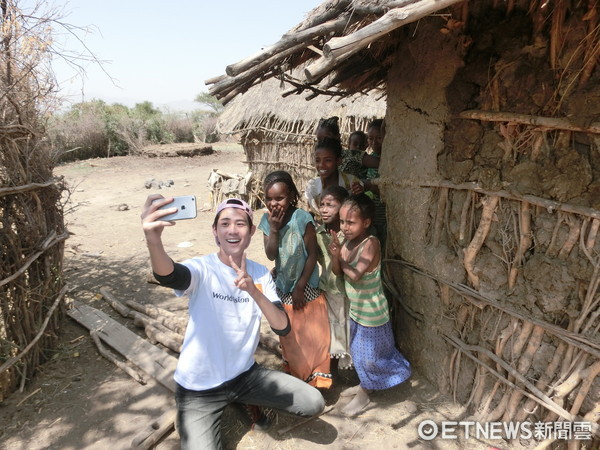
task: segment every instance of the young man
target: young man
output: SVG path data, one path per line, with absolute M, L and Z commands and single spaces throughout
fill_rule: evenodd
M 243 403 L 277 409 L 302 416 L 318 415 L 324 409 L 324 400 L 319 391 L 300 380 L 284 373 L 267 369 L 255 363 L 254 356 L 259 340 L 261 316 L 265 317 L 275 333 L 282 335 L 289 333 L 289 320 L 276 293 L 274 284 L 267 268 L 246 258 L 245 252 L 255 231 L 252 209 L 242 200 L 228 199 L 219 205 L 212 229 L 218 248 L 217 253 L 189 259 L 180 264 L 173 262 L 164 249 L 161 238 L 164 228 L 176 225 L 160 218 L 175 212 L 176 208 L 158 209 L 174 200 L 154 193 L 146 199 L 141 217 L 153 271 L 161 285 L 173 288 L 177 296 L 189 296 L 189 319 L 180 356 L 174 377 L 177 384 L 176 397 L 178 412 L 177 423 L 183 449 L 218 449 L 222 447 L 220 427 L 222 413 L 229 403 Z

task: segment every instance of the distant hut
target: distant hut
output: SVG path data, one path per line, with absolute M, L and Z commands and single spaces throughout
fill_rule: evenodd
M 383 88 L 387 96 L 386 130 L 379 181 L 387 208 L 388 229 L 386 279 L 393 293 L 394 321 L 398 344 L 421 373 L 487 421 L 585 422 L 597 438 L 600 409 L 600 243 L 597 235 L 600 225 L 600 19 L 598 2 L 518 0 L 505 1 L 407 0 L 386 1 L 330 0 L 317 7 L 304 22 L 260 53 L 227 68 L 227 75 L 213 85 L 210 92 L 228 101 L 260 81 L 285 74 L 289 67 L 307 66 L 292 82 L 295 90 L 339 98 Z M 598 446 L 586 440 L 587 449 Z M 550 434 L 546 446 L 557 436 Z
M 297 182 L 299 189 L 304 188 L 307 180 L 315 176 L 315 170 L 312 158 L 315 141 L 315 132 L 320 119 L 337 116 L 344 145 L 351 132 L 358 130 L 366 131 L 367 125 L 372 119 L 384 117 L 386 108 L 385 95 L 381 93 L 370 96 L 357 95 L 345 97 L 332 98 L 325 96 L 316 96 L 309 101 L 298 95 L 292 95 L 297 89 L 285 90 L 280 79 L 270 78 L 252 87 L 245 94 L 236 96 L 227 106 L 218 123 L 218 132 L 228 134 L 239 134 L 247 159 L 248 164 L 255 180 L 262 180 L 266 174 L 273 170 L 288 170 Z M 300 70 L 296 69 L 293 73 L 299 76 Z

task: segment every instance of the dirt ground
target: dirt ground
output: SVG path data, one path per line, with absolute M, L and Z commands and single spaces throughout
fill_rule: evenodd
M 186 305 L 168 290 L 146 282 L 150 271 L 139 218 L 141 206 L 149 193 L 158 192 L 168 195 L 196 194 L 200 210 L 195 220 L 183 221 L 164 232 L 165 246 L 175 260 L 216 251 L 210 230 L 213 214 L 209 209 L 208 175 L 214 167 L 230 173 L 245 173 L 244 155 L 237 145 L 220 145 L 214 154 L 192 157 L 121 157 L 74 162 L 57 167 L 55 173 L 65 177 L 70 187 L 66 219 L 72 237 L 67 241 L 65 253 L 65 271 L 71 290 L 67 300 L 77 300 L 102 310 L 138 333 L 131 321 L 122 318 L 101 299 L 98 289 L 107 285 L 115 297 L 123 302 L 129 299 L 156 305 L 184 315 Z M 133 437 L 151 422 L 174 407 L 173 393 L 151 380 L 146 386 L 139 384 L 99 354 L 86 329 L 67 317 L 64 322 L 60 343 L 51 361 L 45 364 L 23 392 L 16 392 L 0 405 L 0 449 L 130 449 Z M 488 449 L 492 444 L 473 439 L 423 441 L 417 435 L 418 424 L 424 420 L 468 420 L 467 414 L 449 399 L 441 395 L 417 371 L 409 381 L 398 387 L 372 395 L 372 403 L 362 415 L 353 419 L 345 418 L 339 412 L 344 403 L 339 397 L 340 390 L 358 382 L 355 373 L 342 373 L 334 378 L 334 387 L 324 395 L 328 405 L 335 405 L 329 413 L 280 434 L 283 428 L 301 422 L 296 418 L 279 414 L 267 433 L 252 430 L 237 411 L 231 410 L 225 416 L 223 427 L 226 448 L 318 449 L 327 446 L 333 448 L 390 448 Z M 248 256 L 270 267 L 259 236 L 254 237 Z M 276 369 L 280 362 L 274 354 L 258 349 L 257 360 Z M 175 431 L 158 445 L 158 449 L 179 449 L 178 435 Z M 158 183 L 171 180 L 175 183 L 170 187 L 146 189 L 145 184 L 153 179 Z M 500 448 L 516 448 L 511 443 L 497 442 L 494 446 Z M 259 221 L 262 211 L 256 211 L 254 220 Z

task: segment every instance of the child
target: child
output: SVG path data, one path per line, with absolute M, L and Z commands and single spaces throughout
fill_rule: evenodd
M 320 119 L 318 125 L 316 129 L 315 135 L 317 142 L 319 142 L 327 137 L 336 139 L 341 142 L 341 136 L 339 126 L 338 124 L 339 118 L 335 116 L 333 116 L 325 119 Z
M 337 360 L 339 369 L 348 369 L 352 367 L 352 361 L 349 351 L 349 340 L 348 303 L 345 291 L 343 277 L 335 275 L 331 269 L 331 259 L 328 248 L 332 240 L 331 232 L 335 232 L 338 239 L 343 237 L 340 228 L 340 221 L 339 210 L 342 204 L 349 196 L 348 190 L 340 186 L 330 186 L 323 190 L 321 197 L 320 211 L 323 224 L 318 226 L 316 231 L 319 248 L 319 256 L 318 260 L 322 268 L 319 285 L 320 289 L 324 291 L 327 302 L 329 321 L 331 334 L 330 355 L 332 359 Z
M 315 147 L 314 156 L 315 165 L 319 176 L 310 180 L 307 184 L 305 195 L 312 213 L 319 214 L 320 196 L 322 190 L 329 186 L 341 186 L 350 191 L 353 183 L 355 184 L 355 191 L 360 192 L 360 180 L 355 176 L 339 171 L 338 167 L 341 162 L 342 149 L 340 141 L 333 138 L 326 137 L 317 143 Z
M 275 260 L 276 284 L 277 292 L 290 319 L 291 331 L 287 336 L 281 336 L 280 341 L 287 370 L 293 375 L 318 388 L 329 388 L 332 384 L 329 354 L 330 336 L 325 297 L 319 289 L 319 278 L 317 264 L 318 249 L 313 218 L 307 211 L 297 208 L 299 193 L 289 173 L 282 171 L 277 171 L 268 175 L 264 181 L 265 202 L 269 212 L 264 214 L 258 227 L 264 234 L 264 242 L 266 254 L 269 260 Z
M 175 226 L 176 222 L 163 220 L 164 216 L 176 212 L 177 208 L 157 209 L 174 201 L 159 194 L 149 195 L 142 210 L 142 223 L 154 275 L 161 285 L 173 288 L 177 296 L 187 295 L 189 299 L 189 319 L 181 352 L 174 375 L 176 383 L 177 422 L 182 448 L 221 448 L 220 422 L 225 407 L 232 403 L 244 403 L 278 409 L 304 416 L 312 416 L 321 412 L 325 404 L 321 394 L 315 389 L 284 373 L 265 368 L 255 363 L 254 356 L 259 340 L 261 318 L 263 314 L 275 333 L 283 335 L 289 333 L 290 323 L 276 294 L 274 284 L 266 267 L 246 259 L 245 252 L 255 231 L 252 221 L 252 209 L 240 199 L 227 199 L 218 206 L 212 229 L 218 248 L 216 253 L 190 259 L 180 263 L 174 263 L 164 249 L 161 237 L 165 227 Z
M 364 131 L 357 130 L 350 134 L 348 142 L 348 150 L 359 151 L 364 152 L 367 148 L 368 144 L 367 139 L 367 135 Z
M 375 216 L 373 220 L 373 224 L 383 248 L 385 248 L 385 242 L 387 230 L 386 227 L 386 210 L 385 205 L 381 200 L 379 187 L 373 180 L 379 178 L 379 161 L 382 151 L 382 145 L 385 134 L 385 128 L 383 119 L 374 119 L 368 126 L 367 132 L 368 140 L 372 153 L 367 156 L 378 163 L 375 165 L 371 165 L 367 168 L 366 179 L 363 179 L 364 189 L 373 200 L 375 204 Z
M 366 178 L 366 172 L 367 168 L 363 166 L 363 159 L 365 156 L 365 151 L 367 147 L 367 135 L 362 131 L 357 130 L 350 134 L 348 141 L 348 149 L 342 151 L 342 161 L 338 169 L 343 172 L 349 173 L 361 179 Z
M 392 329 L 389 319 L 388 305 L 383 291 L 381 279 L 381 252 L 377 238 L 367 233 L 375 215 L 375 205 L 368 196 L 363 194 L 346 199 L 340 210 L 340 221 L 345 240 L 341 246 L 336 236 L 332 233 L 332 243 L 329 248 L 332 256 L 332 268 L 335 274 L 344 274 L 346 293 L 350 301 L 350 352 L 361 384 L 343 391 L 342 396 L 355 396 L 342 411 L 346 416 L 353 416 L 361 412 L 370 402 L 369 391 L 390 388 L 407 380 L 411 373 L 410 364 L 395 347 Z

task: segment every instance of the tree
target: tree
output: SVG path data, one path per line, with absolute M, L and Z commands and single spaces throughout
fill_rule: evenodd
M 194 100 L 195 101 L 203 105 L 208 107 L 213 113 L 216 116 L 220 115 L 223 111 L 224 107 L 217 98 L 213 96 L 206 92 L 201 92 L 203 93 L 198 94 Z

